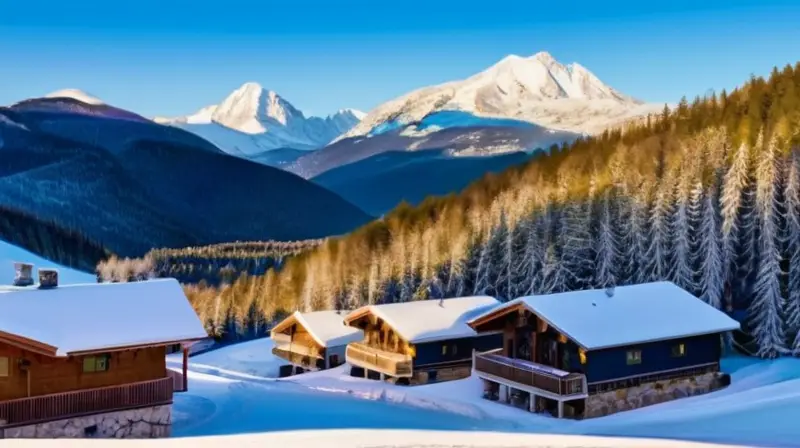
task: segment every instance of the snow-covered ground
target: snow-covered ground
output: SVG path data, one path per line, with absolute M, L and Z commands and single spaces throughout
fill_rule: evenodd
M 345 367 L 281 379 L 274 378 L 282 361 L 271 354 L 272 342 L 268 339 L 261 339 L 216 350 L 190 359 L 190 391 L 176 396 L 173 434 L 178 437 L 254 434 L 240 439 L 242 443 L 284 445 L 280 441 L 291 440 L 295 446 L 538 446 L 626 446 L 622 441 L 588 438 L 577 441 L 566 436 L 582 435 L 650 438 L 751 446 L 800 446 L 800 359 L 765 361 L 736 357 L 723 360 L 723 369 L 732 374 L 732 385 L 727 389 L 703 396 L 688 398 L 606 417 L 582 421 L 560 420 L 530 413 L 480 398 L 480 382 L 475 378 L 418 387 L 402 387 L 348 376 Z M 630 446 L 701 446 L 696 444 L 657 444 L 653 441 L 629 440 Z M 378 430 L 416 430 L 396 439 Z M 179 368 L 179 355 L 169 355 L 169 367 Z M 551 435 L 519 438 L 521 433 Z M 494 431 L 492 437 L 474 431 Z M 357 435 L 346 433 L 347 429 L 360 430 Z M 441 433 L 432 431 L 460 431 L 455 433 Z
M 12 283 L 14 278 L 14 262 L 28 262 L 34 264 L 34 276 L 36 276 L 36 269 L 41 268 L 56 268 L 59 272 L 59 283 L 64 284 L 89 283 L 96 283 L 96 277 L 94 275 L 63 267 L 23 249 L 1 240 L 0 241 L 0 285 L 8 285 Z

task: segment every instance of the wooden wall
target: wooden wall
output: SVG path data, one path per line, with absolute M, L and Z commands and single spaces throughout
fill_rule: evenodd
M 466 361 L 471 364 L 473 349 L 480 352 L 492 350 L 502 347 L 503 342 L 501 333 L 478 336 L 417 344 L 416 349 L 417 356 L 414 360 L 414 368 L 424 368 L 426 365 Z
M 719 334 L 712 334 L 681 339 L 656 342 L 587 352 L 588 361 L 586 372 L 588 382 L 598 382 L 638 375 L 645 375 L 666 370 L 684 368 L 707 363 L 718 362 L 721 356 L 721 340 Z M 627 365 L 627 354 L 627 350 L 641 350 L 641 364 Z M 686 355 L 679 357 L 672 356 L 672 347 L 679 343 L 685 343 Z
M 367 315 L 359 323 L 358 328 L 364 329 L 364 339 L 362 343 L 371 347 L 390 352 L 405 354 L 411 353 L 411 345 L 404 340 L 384 321 L 372 315 Z
M 52 358 L 24 351 L 4 344 L 0 344 L 0 356 L 9 358 L 9 377 L 0 377 L 0 401 L 27 397 L 27 382 L 26 373 L 20 370 L 18 366 L 19 359 L 26 359 L 30 361 L 29 369 L 30 373 L 31 396 L 44 395 L 63 392 L 117 385 L 164 378 L 166 374 L 165 347 L 156 347 L 137 350 L 110 353 L 109 366 L 108 371 L 83 373 L 83 357 L 59 358 Z

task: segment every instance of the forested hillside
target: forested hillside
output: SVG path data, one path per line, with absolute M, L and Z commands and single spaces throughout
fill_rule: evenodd
M 120 282 L 149 278 L 161 278 L 168 277 L 175 278 L 185 284 L 201 283 L 217 287 L 220 283 L 233 281 L 242 274 L 259 275 L 265 274 L 268 269 L 280 268 L 287 258 L 318 246 L 323 240 L 316 239 L 290 242 L 237 242 L 176 249 L 153 249 L 141 258 L 121 258 L 114 256 L 98 264 L 96 271 L 101 281 Z
M 800 66 L 774 70 L 769 79 L 753 78 L 736 90 L 680 102 L 677 107 L 624 129 L 585 139 L 497 175 L 489 175 L 457 195 L 429 199 L 417 207 L 400 206 L 391 213 L 345 237 L 328 239 L 317 249 L 292 257 L 277 274 L 273 269 L 262 276 L 246 276 L 220 289 L 204 287 L 187 288 L 195 306 L 214 331 L 251 331 L 287 311 L 489 293 L 505 300 L 517 296 L 670 279 L 709 303 L 741 317 L 753 338 L 753 351 L 764 358 L 800 352 L 800 142 Z

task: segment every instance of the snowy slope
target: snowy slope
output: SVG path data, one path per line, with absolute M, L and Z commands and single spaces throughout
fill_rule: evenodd
M 345 365 L 335 369 L 278 379 L 272 376 L 281 360 L 271 355 L 271 340 L 263 339 L 219 349 L 190 359 L 189 393 L 175 395 L 173 436 L 201 436 L 230 435 L 232 444 L 242 440 L 254 445 L 288 446 L 287 440 L 298 446 L 377 446 L 390 439 L 403 446 L 449 447 L 550 446 L 596 447 L 615 446 L 708 446 L 697 442 L 752 446 L 797 446 L 800 430 L 796 424 L 800 410 L 800 360 L 790 358 L 768 361 L 736 357 L 723 359 L 722 369 L 732 375 L 731 387 L 709 394 L 687 398 L 600 418 L 581 421 L 561 420 L 529 412 L 480 398 L 482 384 L 475 378 L 414 387 L 405 387 L 347 376 Z M 596 437 L 575 439 L 579 435 L 670 439 L 681 438 L 692 442 L 686 443 L 650 440 L 607 440 Z M 396 431 L 383 435 L 377 429 L 408 429 L 400 439 L 394 438 Z M 170 354 L 167 361 L 170 368 L 179 369 L 181 359 Z M 479 431 L 494 431 L 495 439 L 489 439 Z M 344 437 L 347 429 L 358 430 L 351 438 Z M 235 434 L 266 432 L 246 438 Z
M 593 134 L 613 125 L 650 112 L 657 112 L 663 105 L 646 104 L 625 95 L 606 85 L 587 69 L 576 63 L 565 65 L 555 60 L 549 53 L 541 52 L 527 58 L 511 55 L 485 70 L 466 79 L 420 89 L 387 102 L 374 109 L 355 127 L 339 139 L 374 134 L 376 129 L 394 127 L 393 123 L 406 124 L 419 121 L 433 112 L 452 110 L 467 112 L 477 116 L 511 118 L 531 122 L 549 128 L 584 134 Z
M 94 275 L 71 269 L 61 266 L 16 246 L 10 244 L 4 241 L 0 240 L 0 285 L 8 285 L 12 283 L 14 278 L 14 262 L 26 262 L 34 264 L 34 269 L 43 268 L 54 268 L 59 270 L 59 283 L 65 284 L 93 283 L 97 280 Z
M 348 131 L 363 118 L 364 113 L 351 109 L 343 109 L 332 115 L 323 118 L 311 116 L 307 117 L 290 103 L 273 91 L 268 90 L 253 82 L 248 82 L 234 91 L 219 104 L 207 106 L 188 116 L 172 118 L 155 117 L 155 122 L 181 127 L 208 140 L 229 153 L 242 157 L 250 157 L 268 150 L 280 148 L 291 148 L 303 150 L 312 150 L 323 146 L 341 134 Z

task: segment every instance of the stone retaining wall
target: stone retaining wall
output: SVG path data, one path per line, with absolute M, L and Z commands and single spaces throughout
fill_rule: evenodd
M 5 438 L 152 438 L 169 437 L 172 424 L 171 405 L 160 406 L 92 415 L 0 430 L 0 439 Z
M 586 400 L 584 418 L 599 417 L 686 397 L 704 394 L 722 388 L 723 384 L 721 373 L 708 373 L 703 375 L 687 378 L 652 382 L 643 384 L 639 386 L 591 395 Z
M 466 378 L 471 375 L 471 365 L 460 365 L 462 366 L 457 366 L 441 368 L 434 368 L 415 371 L 414 374 L 410 380 L 410 385 L 417 385 L 428 384 L 430 381 L 428 372 L 432 370 L 436 372 L 436 382 L 442 382 Z

